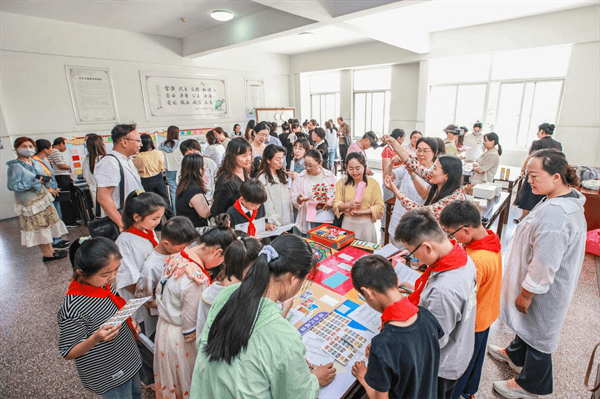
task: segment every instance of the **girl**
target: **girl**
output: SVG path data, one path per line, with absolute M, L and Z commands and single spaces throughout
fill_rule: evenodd
M 233 129 L 233 137 L 241 137 L 241 130 L 240 132 L 241 126 L 238 124 L 234 124 Z
M 66 360 L 74 359 L 79 377 L 84 387 L 105 399 L 130 398 L 141 398 L 139 371 L 142 363 L 134 335 L 134 331 L 139 332 L 139 326 L 131 319 L 117 326 L 111 325 L 102 325 L 127 303 L 111 287 L 120 265 L 121 256 L 115 243 L 105 237 L 98 237 L 85 241 L 85 238 L 77 240 L 71 245 L 69 253 L 74 275 L 57 316 L 59 335 L 58 350 Z
M 224 253 L 225 270 L 220 281 L 215 281 L 202 293 L 198 311 L 196 326 L 196 338 L 198 343 L 209 312 L 209 311 L 215 299 L 222 289 L 231 285 L 236 284 L 241 282 L 256 259 L 263 246 L 260 241 L 252 237 L 242 237 L 238 236 L 237 240 L 231 243 Z
M 159 313 L 155 342 L 154 368 L 157 399 L 166 398 L 181 398 L 188 395 L 197 351 L 195 342 L 196 336 L 196 320 L 201 294 L 212 282 L 207 270 L 217 267 L 224 262 L 224 250 L 236 239 L 236 235 L 229 227 L 229 218 L 225 215 L 219 215 L 216 219 L 217 226 L 209 230 L 196 241 L 197 245 L 183 249 L 179 254 L 173 255 L 166 265 L 161 279 L 156 290 L 156 301 Z
M 224 213 L 236 202 L 240 195 L 239 191 L 241 184 L 249 177 L 249 173 L 252 163 L 252 148 L 250 144 L 246 139 L 238 138 L 231 141 L 228 146 L 222 163 L 216 175 L 215 191 L 211 208 L 211 215 L 214 216 Z
M 97 186 L 95 178 L 93 174 L 95 169 L 95 167 L 102 157 L 106 155 L 106 148 L 101 136 L 92 133 L 86 136 L 85 144 L 88 154 L 84 159 L 82 163 L 82 171 L 83 177 L 87 182 L 89 187 L 93 205 L 95 210 Z
M 499 136 L 495 133 L 492 132 L 484 135 L 483 145 L 485 149 L 485 153 L 478 157 L 476 161 L 473 165 L 473 174 L 471 178 L 471 184 L 475 185 L 475 184 L 487 182 L 492 182 L 497 171 L 500 161 L 500 157 L 502 153 L 502 149 L 499 143 Z M 499 149 L 495 149 L 497 145 Z
M 177 183 L 177 173 L 180 168 L 183 157 L 183 153 L 179 150 L 180 140 L 179 141 L 180 131 L 177 126 L 169 126 L 167 130 L 167 140 L 161 143 L 158 149 L 164 154 L 165 174 L 169 189 L 170 195 L 171 209 L 174 213 L 176 211 L 175 202 Z
M 210 215 L 210 207 L 206 198 L 206 189 L 204 177 L 204 159 L 202 155 L 191 153 L 184 157 L 181 170 L 181 178 L 178 185 L 176 193 L 177 216 L 187 216 L 192 222 L 195 227 L 200 227 L 207 226 Z
M 203 155 L 212 159 L 216 164 L 216 165 L 220 165 L 225 152 L 225 147 L 220 144 L 215 134 L 214 130 L 209 130 L 206 135 L 206 138 L 209 145 L 205 150 Z
M 291 201 L 290 192 L 288 186 L 288 179 L 284 170 L 285 148 L 272 144 L 267 146 L 263 154 L 263 158 L 260 166 L 258 179 L 265 187 L 267 195 L 267 200 L 265 203 L 266 218 L 272 223 L 278 226 L 290 224 L 294 222 L 293 208 Z
M 127 197 L 122 217 L 124 226 L 123 231 L 115 241 L 122 256 L 121 265 L 116 277 L 115 286 L 120 295 L 127 300 L 134 298 L 135 291 L 145 260 L 159 243 L 153 229 L 159 224 L 164 212 L 166 205 L 163 198 L 154 193 L 150 193 L 134 191 Z M 134 315 L 140 323 L 148 312 L 139 309 Z
M 142 146 L 139 153 L 136 156 L 133 161 L 137 169 L 141 179 L 142 186 L 146 192 L 153 192 L 159 195 L 165 200 L 165 205 L 170 201 L 165 188 L 163 172 L 164 168 L 164 156 L 162 152 L 155 149 L 154 142 L 151 136 L 143 133 L 140 137 L 142 141 Z M 170 209 L 166 212 L 167 219 L 173 216 Z
M 334 128 L 333 121 L 325 121 L 326 136 L 326 140 L 328 147 L 328 161 L 329 169 L 333 171 L 336 156 L 338 145 L 338 139 L 337 132 Z
M 265 246 L 242 282 L 223 289 L 211 308 L 198 345 L 201 351 L 195 367 L 190 396 L 194 398 L 314 398 L 318 396 L 319 385 L 327 385 L 336 376 L 332 363 L 317 367 L 311 372 L 304 358 L 305 349 L 298 331 L 283 317 L 277 303 L 293 298 L 299 291 L 307 275 L 313 268 L 316 262 L 310 247 L 302 238 L 292 235 L 283 235 L 274 240 L 272 246 Z
M 335 198 L 333 204 L 333 208 L 337 217 L 340 217 L 343 212 L 345 215 L 341 227 L 348 230 L 355 232 L 356 239 L 374 243 L 378 242 L 374 222 L 380 219 L 383 215 L 384 207 L 381 188 L 375 179 L 371 177 L 366 177 L 367 166 L 365 157 L 360 153 L 353 152 L 348 154 L 346 159 L 347 177 L 346 181 L 340 180 L 336 183 L 335 190 Z M 355 201 L 356 190 L 360 182 L 367 183 L 360 201 Z
M 292 181 L 296 178 L 298 174 L 305 170 L 304 162 L 304 158 L 306 154 L 310 149 L 310 142 L 306 139 L 299 139 L 294 142 L 293 147 L 293 158 L 291 161 L 289 170 L 288 174 Z

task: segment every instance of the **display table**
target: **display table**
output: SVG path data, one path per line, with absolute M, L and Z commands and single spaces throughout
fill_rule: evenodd
M 587 231 L 598 229 L 600 229 L 600 191 L 586 189 L 582 187 L 579 187 L 578 190 L 586 197 L 586 201 L 584 205 L 584 213 L 587 224 Z

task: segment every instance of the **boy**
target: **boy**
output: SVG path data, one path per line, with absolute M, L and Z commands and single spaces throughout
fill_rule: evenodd
M 167 221 L 162 228 L 161 233 L 161 240 L 146 259 L 142 268 L 138 282 L 136 286 L 136 297 L 155 296 L 155 291 L 164 271 L 165 265 L 165 260 L 170 255 L 178 253 L 188 245 L 196 237 L 197 233 L 192 223 L 187 217 L 181 216 L 176 216 Z M 143 312 L 145 329 L 145 335 L 151 337 L 155 330 L 158 317 L 157 307 L 155 301 L 151 300 L 146 302 L 147 312 Z
M 380 333 L 373 338 L 369 355 L 368 368 L 363 361 L 355 363 L 352 369 L 353 374 L 365 389 L 369 398 L 434 398 L 437 394 L 437 382 L 440 354 L 439 340 L 443 335 L 443 330 L 435 318 L 426 308 L 415 306 L 399 292 L 397 277 L 391 263 L 381 256 L 371 255 L 362 258 L 355 262 L 351 274 L 354 287 L 365 299 L 368 305 L 382 314 L 382 328 Z
M 472 398 L 478 389 L 490 326 L 499 317 L 502 276 L 502 265 L 501 244 L 498 236 L 490 230 L 486 230 L 482 225 L 480 212 L 474 204 L 468 201 L 454 201 L 443 210 L 440 216 L 440 224 L 445 231 L 459 242 L 465 245 L 467 254 L 473 261 L 477 270 L 477 310 L 475 326 L 475 344 L 473 356 L 466 371 L 457 383 L 454 391 L 453 398 Z
M 263 184 L 256 179 L 247 179 L 240 187 L 240 198 L 227 211 L 231 221 L 231 227 L 235 230 L 239 230 L 244 232 L 251 236 L 256 236 L 256 234 L 269 230 L 274 230 L 276 226 L 267 222 L 264 204 L 267 199 L 267 194 Z
M 205 197 L 209 205 L 211 204 L 213 195 L 216 175 L 218 167 L 214 160 L 209 157 L 203 155 L 204 161 L 204 173 L 203 177 L 205 184 L 206 192 Z M 180 150 L 184 156 L 190 153 L 194 153 L 202 155 L 200 143 L 195 139 L 189 139 L 183 141 L 180 145 Z M 181 172 L 180 168 L 177 173 L 177 183 L 179 183 Z
M 432 213 L 426 209 L 408 211 L 401 219 L 394 238 L 399 241 L 422 263 L 428 265 L 427 269 L 416 282 L 414 291 L 408 297 L 412 304 L 425 307 L 434 315 L 444 331 L 444 335 L 440 340 L 441 353 L 438 380 L 438 398 L 451 398 L 454 387 L 467 368 L 472 356 L 475 342 L 476 291 L 476 267 L 462 247 L 454 241 L 449 241 Z M 401 285 L 412 288 L 411 284 L 402 281 Z

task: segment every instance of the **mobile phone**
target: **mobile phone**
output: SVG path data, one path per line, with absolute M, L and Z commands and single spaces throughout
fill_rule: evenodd
M 48 176 L 37 175 L 34 177 L 38 180 L 40 180 L 40 177 L 43 182 L 48 182 L 50 181 L 50 177 Z

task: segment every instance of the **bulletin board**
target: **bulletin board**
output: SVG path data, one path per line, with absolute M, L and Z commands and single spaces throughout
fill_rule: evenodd
M 265 121 L 276 122 L 280 124 L 289 119 L 295 119 L 295 108 L 256 108 L 256 122 Z

